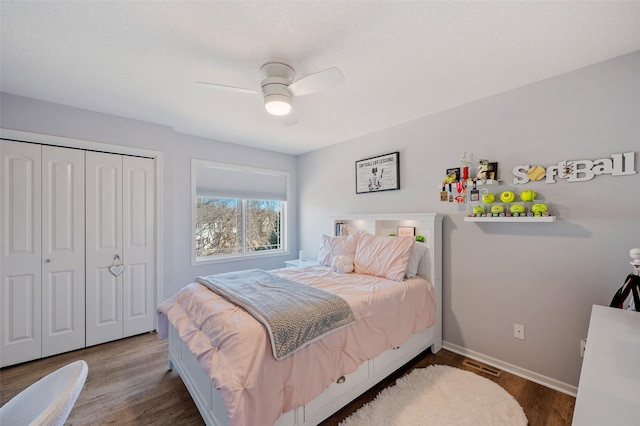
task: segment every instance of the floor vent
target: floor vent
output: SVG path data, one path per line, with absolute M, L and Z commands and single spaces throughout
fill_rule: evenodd
M 463 365 L 480 371 L 491 375 L 497 377 L 501 377 L 502 371 L 493 367 L 489 366 L 473 360 L 466 359 L 463 361 Z

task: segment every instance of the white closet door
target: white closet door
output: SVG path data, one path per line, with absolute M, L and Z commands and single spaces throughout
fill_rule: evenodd
M 86 340 L 87 346 L 123 338 L 122 285 L 124 272 L 115 276 L 110 270 L 116 256 L 123 260 L 122 241 L 122 155 L 87 152 L 86 157 Z
M 41 275 L 42 271 L 41 242 L 41 146 L 0 140 L 0 157 L 2 161 L 0 201 L 1 226 L 0 265 L 0 367 L 39 358 L 41 357 Z
M 46 146 L 42 146 L 42 257 L 44 261 L 42 268 L 42 357 L 85 347 L 85 206 L 84 202 L 85 188 L 85 152 L 81 150 Z
M 155 269 L 154 265 L 155 253 L 155 201 L 155 188 L 154 163 L 152 159 L 124 156 L 123 161 L 123 248 L 125 267 L 123 274 L 123 315 L 124 337 L 130 336 L 153 330 L 155 321 Z

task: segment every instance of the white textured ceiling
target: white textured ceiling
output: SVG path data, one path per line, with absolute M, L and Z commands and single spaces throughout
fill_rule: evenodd
M 640 1 L 571 2 L 389 1 L 262 1 L 146 2 L 86 1 L 0 2 L 1 29 L 0 90 L 9 93 L 171 126 L 178 132 L 296 155 L 340 142 L 640 49 Z M 332 66 L 341 69 L 347 83 L 324 92 L 294 99 L 294 110 L 299 124 L 288 126 L 266 113 L 260 96 L 207 90 L 194 84 L 199 80 L 260 90 L 259 66 L 268 61 L 283 61 L 295 68 L 298 78 Z

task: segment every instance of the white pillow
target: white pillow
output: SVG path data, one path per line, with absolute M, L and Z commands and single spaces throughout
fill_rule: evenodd
M 335 256 L 344 255 L 354 259 L 357 245 L 360 238 L 360 234 L 354 234 L 354 235 L 335 237 L 331 237 L 327 235 L 323 235 L 321 239 L 321 244 L 317 260 L 320 264 L 331 267 Z
M 416 241 L 413 246 L 410 256 L 405 276 L 407 278 L 411 278 L 416 277 L 420 261 L 426 253 L 428 248 L 426 243 L 419 242 Z
M 354 267 L 356 273 L 372 275 L 385 278 L 396 281 L 403 281 L 407 268 L 411 251 L 415 241 L 415 237 L 411 236 L 399 237 L 392 237 L 376 236 L 369 234 L 363 234 L 358 243 L 354 260 Z

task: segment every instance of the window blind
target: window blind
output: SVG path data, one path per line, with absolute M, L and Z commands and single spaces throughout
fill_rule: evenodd
M 221 197 L 243 199 L 270 200 L 286 201 L 287 195 L 287 185 L 288 173 L 229 165 L 211 166 L 196 165 L 196 195 L 201 196 Z

